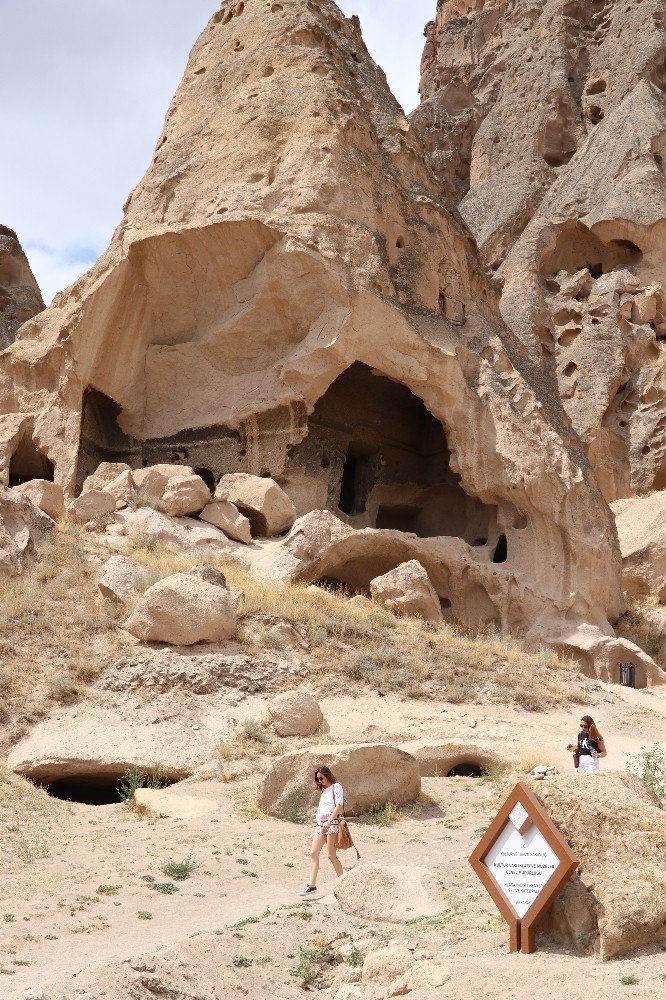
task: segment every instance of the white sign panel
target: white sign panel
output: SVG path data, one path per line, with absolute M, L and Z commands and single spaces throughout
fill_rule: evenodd
M 531 824 L 523 837 L 513 822 L 508 822 L 482 861 L 498 883 L 519 918 L 523 918 L 558 866 L 560 861 L 534 823 Z

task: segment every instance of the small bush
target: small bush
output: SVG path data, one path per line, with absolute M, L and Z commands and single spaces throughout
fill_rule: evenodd
M 146 911 L 140 910 L 137 914 L 138 919 L 147 920 L 152 920 L 152 913 Z
M 256 719 L 246 718 L 242 724 L 242 731 L 239 735 L 239 739 L 252 743 L 265 744 L 269 741 L 265 730 L 260 723 Z
M 169 877 L 179 881 L 185 880 L 190 877 L 197 867 L 196 863 L 192 859 L 190 854 L 185 860 L 178 862 L 171 860 L 160 867 L 160 871 Z
M 656 745 L 650 748 L 642 748 L 638 756 L 630 757 L 627 765 L 629 769 L 638 774 L 641 779 L 645 784 L 662 802 L 666 802 L 666 753 L 660 746 Z
M 235 967 L 242 968 L 249 968 L 252 964 L 252 960 L 246 957 L 242 956 L 236 956 L 232 959 L 232 963 Z
M 48 688 L 49 696 L 55 701 L 62 704 L 70 704 L 76 701 L 80 695 L 80 690 L 75 680 L 71 677 L 65 674 L 59 674 L 54 677 L 50 678 L 48 682 Z
M 396 822 L 401 818 L 401 814 L 399 810 L 391 801 L 383 805 L 376 805 L 371 808 L 364 818 L 366 822 L 374 825 L 387 826 L 391 825 Z
M 117 895 L 121 887 L 117 885 L 108 885 L 102 884 L 96 890 L 97 894 L 110 896 L 111 895 Z
M 161 883 L 153 882 L 148 886 L 153 890 L 168 895 L 172 895 L 178 891 L 178 887 L 171 882 Z
M 118 792 L 122 801 L 130 805 L 134 803 L 135 791 L 140 788 L 146 788 L 159 789 L 167 786 L 168 782 L 158 768 L 150 773 L 136 769 L 130 769 L 123 776 L 118 785 Z
M 620 978 L 620 982 L 624 985 L 635 985 L 639 984 L 640 980 L 636 976 L 632 975 L 627 975 Z
M 628 639 L 640 647 L 652 658 L 656 658 L 660 652 L 662 639 L 660 630 L 646 615 L 644 610 L 632 595 L 628 595 L 626 600 L 627 610 L 618 621 L 617 626 L 618 635 Z

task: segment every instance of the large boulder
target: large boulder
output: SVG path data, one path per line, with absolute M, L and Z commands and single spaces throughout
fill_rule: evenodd
M 145 589 L 145 582 L 149 575 L 147 571 L 139 567 L 130 558 L 120 555 L 113 555 L 106 561 L 98 577 L 98 590 L 103 598 L 121 605 L 131 606 L 140 593 Z
M 603 959 L 629 953 L 646 945 L 654 946 L 666 940 L 666 867 L 664 863 L 666 839 L 666 813 L 640 779 L 628 773 L 602 772 L 583 778 L 575 774 L 562 774 L 532 783 L 532 789 L 581 862 L 575 877 L 564 890 L 553 909 L 550 925 L 551 933 L 571 946 L 579 947 L 584 944 L 599 951 Z
M 26 497 L 22 496 L 14 490 L 0 485 L 0 577 L 8 577 L 22 573 L 36 545 L 48 536 L 55 528 L 55 523 Z
M 15 492 L 27 498 L 46 515 L 56 522 L 64 516 L 65 510 L 64 492 L 60 485 L 50 481 L 41 479 L 33 479 L 12 488 Z
M 169 515 L 182 517 L 200 513 L 212 500 L 210 490 L 201 477 L 193 473 L 190 475 L 172 476 L 167 481 L 161 500 L 164 512 Z
M 225 500 L 235 505 L 238 510 L 249 519 L 253 536 L 268 537 L 282 533 L 292 526 L 296 517 L 296 510 L 292 501 L 274 480 L 243 473 L 224 475 L 218 483 L 215 495 L 215 500 Z
M 220 551 L 233 556 L 238 562 L 241 550 L 220 530 L 212 525 L 193 518 L 173 518 L 149 506 L 133 510 L 124 511 L 116 515 L 115 521 L 117 529 L 131 539 L 141 539 L 150 538 L 185 551 Z
M 402 922 L 421 916 L 432 916 L 442 911 L 446 906 L 445 896 L 438 887 L 433 871 L 425 867 L 369 864 L 362 864 L 346 872 L 334 882 L 334 893 L 339 904 L 344 911 L 364 920 Z
M 265 812 L 283 818 L 293 810 L 316 806 L 318 794 L 314 781 L 315 769 L 319 766 L 329 766 L 345 790 L 345 810 L 348 815 L 357 815 L 388 803 L 399 805 L 414 801 L 420 793 L 421 783 L 417 762 L 408 753 L 382 743 L 337 746 L 326 745 L 310 747 L 285 754 L 273 763 L 261 782 L 257 795 L 259 807 Z
M 666 490 L 643 498 L 618 500 L 610 505 L 615 516 L 622 557 L 623 581 L 627 590 L 638 595 L 658 595 L 666 586 Z
M 421 618 L 434 623 L 440 623 L 443 617 L 439 598 L 424 567 L 415 559 L 401 564 L 387 573 L 372 580 L 370 584 L 370 589 L 373 599 L 391 611 L 397 614 Z
M 81 493 L 79 497 L 70 502 L 67 508 L 67 513 L 74 522 L 84 524 L 95 521 L 105 516 L 115 512 L 117 503 L 116 498 L 105 491 L 97 489 L 92 489 L 85 493 Z
M 163 642 L 178 645 L 189 645 L 199 642 L 218 642 L 229 638 L 236 632 L 236 597 L 223 587 L 209 583 L 191 574 L 174 574 L 158 582 L 148 589 L 139 600 L 125 626 L 130 633 L 142 641 Z
M 312 695 L 303 691 L 288 691 L 278 694 L 268 705 L 268 712 L 277 735 L 281 737 L 294 736 L 308 737 L 314 734 L 321 729 L 324 719 L 321 709 Z
M 117 462 L 101 462 L 95 472 L 86 478 L 82 487 L 82 493 L 87 493 L 94 490 L 99 490 L 110 494 L 115 497 L 118 507 L 126 505 L 132 497 L 133 485 L 131 467 L 125 463 Z
M 252 541 L 252 537 L 250 521 L 241 513 L 235 505 L 228 501 L 220 500 L 207 505 L 199 516 L 203 520 L 218 528 L 231 539 L 248 544 Z

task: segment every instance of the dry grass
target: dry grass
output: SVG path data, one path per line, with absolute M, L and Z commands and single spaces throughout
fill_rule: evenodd
M 473 634 L 446 624 L 438 630 L 419 620 L 399 618 L 373 604 L 353 604 L 339 594 L 323 590 L 307 590 L 307 585 L 258 579 L 238 565 L 210 555 L 186 555 L 154 539 L 134 539 L 131 558 L 160 576 L 187 571 L 197 562 L 205 561 L 223 571 L 230 586 L 240 589 L 244 595 L 240 609 L 245 621 L 238 638 L 254 653 L 273 644 L 269 628 L 256 628 L 256 615 L 290 621 L 310 646 L 313 673 L 319 675 L 323 684 L 339 684 L 341 679 L 383 691 L 400 691 L 412 697 L 443 697 L 453 703 L 481 701 L 514 704 L 533 712 L 583 699 L 577 666 L 548 650 L 528 652 L 516 641 L 493 634 Z
M 534 767 L 550 763 L 545 759 L 543 754 L 540 754 L 534 751 L 527 750 L 520 753 L 516 762 L 516 769 L 521 773 L 527 774 L 531 772 Z
M 21 576 L 4 582 L 0 594 L 0 724 L 0 745 L 15 739 L 32 723 L 44 715 L 52 702 L 67 703 L 79 697 L 80 685 L 88 683 L 100 674 L 117 648 L 117 620 L 113 612 L 103 609 L 96 599 L 95 570 L 86 554 L 82 532 L 72 527 L 66 527 L 38 547 L 33 565 Z

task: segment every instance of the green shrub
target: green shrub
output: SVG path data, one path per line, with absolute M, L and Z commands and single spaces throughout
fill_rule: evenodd
M 662 802 L 666 802 L 666 753 L 660 746 L 656 745 L 650 748 L 642 748 L 638 756 L 630 756 L 627 767 L 638 775 L 645 784 Z

